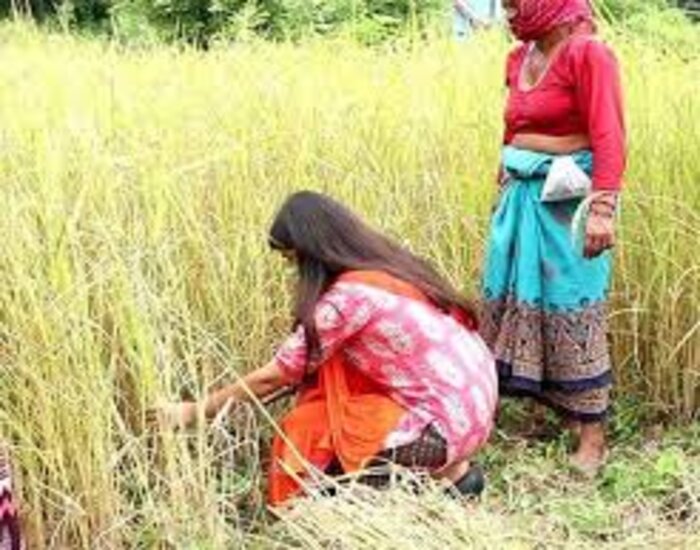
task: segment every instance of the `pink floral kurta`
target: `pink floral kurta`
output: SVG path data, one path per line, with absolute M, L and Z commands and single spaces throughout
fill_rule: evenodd
M 450 316 L 431 306 L 363 283 L 339 281 L 328 290 L 318 303 L 315 316 L 324 360 L 339 351 L 344 354 L 349 364 L 386 387 L 390 396 L 407 409 L 407 413 L 385 442 L 385 450 L 417 440 L 426 427 L 432 424 L 447 441 L 449 462 L 469 456 L 486 442 L 492 428 L 498 393 L 494 361 L 488 349 L 477 333 L 470 331 Z M 307 356 L 304 334 L 301 326 L 281 347 L 276 356 L 279 365 L 290 382 L 300 382 L 306 372 Z

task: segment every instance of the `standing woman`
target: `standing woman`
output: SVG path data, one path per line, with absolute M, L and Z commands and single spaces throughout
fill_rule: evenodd
M 608 250 L 614 245 L 616 208 L 625 164 L 625 133 L 619 72 L 614 53 L 597 38 L 589 0 L 502 0 L 510 29 L 521 42 L 507 59 L 506 80 L 509 93 L 506 109 L 500 198 L 491 223 L 484 278 L 485 310 L 482 330 L 497 359 L 502 394 L 532 397 L 556 410 L 580 438 L 570 463 L 585 474 L 594 475 L 604 463 L 607 454 L 604 421 L 609 410 L 612 375 L 607 339 L 606 306 L 612 263 Z M 567 194 L 555 201 L 543 200 L 542 192 L 553 162 L 568 154 L 591 181 L 581 238 L 574 229 L 582 198 Z

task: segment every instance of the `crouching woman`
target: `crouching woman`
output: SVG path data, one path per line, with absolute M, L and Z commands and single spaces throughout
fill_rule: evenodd
M 167 414 L 183 427 L 195 421 L 199 407 L 211 418 L 228 403 L 267 396 L 288 385 L 299 389 L 295 405 L 281 422 L 281 433 L 273 442 L 268 494 L 270 505 L 279 505 L 301 492 L 302 484 L 312 483 L 316 473 L 336 474 L 357 473 L 360 480 L 375 487 L 385 485 L 390 478 L 381 465 L 391 463 L 449 479 L 463 494 L 480 491 L 480 472 L 470 467 L 470 458 L 489 438 L 497 400 L 497 380 L 493 358 L 476 331 L 476 321 L 470 305 L 429 264 L 371 228 L 338 202 L 319 193 L 301 192 L 289 197 L 274 220 L 269 236 L 269 245 L 295 265 L 298 273 L 293 332 L 269 363 L 207 397 L 203 403 L 179 403 L 170 407 Z

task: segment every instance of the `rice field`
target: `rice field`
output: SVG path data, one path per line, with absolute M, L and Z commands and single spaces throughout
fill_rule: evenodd
M 528 446 L 504 425 L 483 457 L 493 484 L 483 503 L 468 509 L 432 490 L 417 498 L 401 487 L 386 494 L 351 492 L 335 500 L 311 500 L 279 520 L 265 512 L 261 491 L 267 442 L 277 410 L 243 406 L 229 419 L 191 434 L 155 436 L 144 429 L 144 410 L 163 400 L 197 396 L 266 360 L 289 326 L 289 276 L 282 261 L 266 249 L 266 229 L 276 207 L 290 190 L 320 188 L 349 203 L 375 224 L 433 260 L 466 292 L 476 297 L 488 216 L 494 199 L 503 99 L 503 61 L 510 44 L 500 32 L 486 33 L 463 47 L 438 39 L 368 49 L 345 40 L 310 41 L 299 45 L 252 42 L 203 52 L 166 46 L 132 49 L 95 40 L 43 33 L 22 25 L 0 26 L 0 235 L 0 433 L 11 446 L 21 485 L 22 513 L 31 548 L 489 548 L 584 547 L 694 547 L 700 527 L 700 454 L 697 418 L 700 397 L 700 57 L 662 49 L 651 40 L 607 30 L 624 66 L 630 152 L 611 311 L 619 409 L 613 427 L 614 459 L 602 479 L 591 485 L 572 480 L 560 465 L 567 443 L 563 438 Z M 505 415 L 515 425 L 524 413 L 516 407 Z M 677 427 L 660 429 L 660 420 L 672 420 Z

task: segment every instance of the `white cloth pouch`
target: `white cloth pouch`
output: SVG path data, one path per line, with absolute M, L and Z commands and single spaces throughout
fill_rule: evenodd
M 567 155 L 563 156 L 557 156 L 552 162 L 542 190 L 540 200 L 543 202 L 553 202 L 586 197 L 590 192 L 592 188 L 592 182 L 590 177 L 577 164 L 572 156 Z

